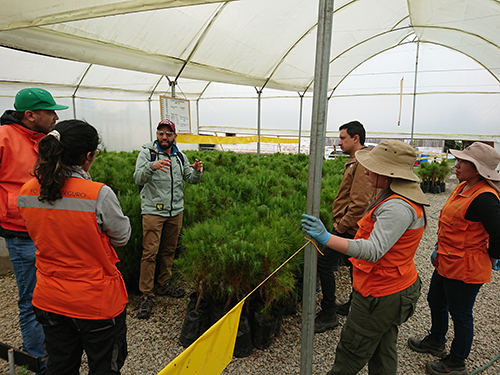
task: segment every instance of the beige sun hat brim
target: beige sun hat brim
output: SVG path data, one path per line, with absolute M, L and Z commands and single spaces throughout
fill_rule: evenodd
M 395 156 L 394 151 L 384 149 L 382 141 L 378 146 L 372 149 L 361 149 L 357 151 L 355 155 L 360 164 L 368 170 L 377 174 L 393 178 L 398 178 L 416 182 L 420 181 L 419 177 L 413 172 L 413 163 L 407 166 L 401 165 L 395 165 Z M 402 151 L 407 159 L 414 156 L 408 154 L 409 150 L 405 149 L 400 151 Z M 416 160 L 416 153 L 413 159 L 413 161 Z M 412 151 L 414 153 L 413 148 Z
M 455 158 L 471 162 L 474 164 L 479 174 L 486 179 L 493 181 L 500 181 L 500 174 L 495 169 L 498 165 L 499 158 L 497 153 L 492 147 L 482 143 L 483 142 L 475 142 L 474 144 L 464 151 L 456 150 L 449 150 L 450 152 Z M 474 146 L 475 150 L 471 151 L 470 147 Z M 490 166 L 484 165 L 488 163 L 491 164 Z M 481 156 L 481 159 L 478 157 Z
M 491 186 L 497 190 L 498 192 L 499 194 L 500 192 L 500 181 L 494 181 L 487 179 L 485 179 L 489 184 Z
M 402 196 L 414 202 L 424 205 L 430 205 L 428 200 L 418 183 L 406 180 L 398 179 L 393 179 L 390 186 L 390 189 L 397 194 Z

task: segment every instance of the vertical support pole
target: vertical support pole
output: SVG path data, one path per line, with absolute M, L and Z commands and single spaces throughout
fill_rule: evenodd
M 296 153 L 300 154 L 301 150 L 300 151 L 301 143 L 301 134 L 302 126 L 303 108 L 303 101 L 305 93 L 304 94 L 300 94 L 299 92 L 300 99 L 300 103 L 299 120 L 299 128 L 298 147 L 298 152 Z
M 153 128 L 152 119 L 152 115 L 151 110 L 152 112 L 151 103 L 151 97 L 149 97 L 148 100 L 148 106 L 149 112 L 148 110 L 149 119 L 150 128 L 149 126 L 150 137 L 150 140 L 154 141 L 153 140 Z
M 171 89 L 171 94 L 174 99 L 176 96 L 176 81 L 172 81 L 171 83 L 170 81 Z
M 76 103 L 75 96 L 73 93 L 72 97 L 73 111 L 73 118 L 77 119 L 76 110 Z
M 200 98 L 197 98 L 196 101 L 196 119 L 197 127 L 196 134 L 199 135 L 199 125 L 200 127 L 199 118 L 200 118 L 199 113 L 199 102 Z
M 312 215 L 319 216 L 320 208 L 321 181 L 328 105 L 327 92 L 328 88 L 329 64 L 333 23 L 334 0 L 319 0 L 315 69 L 311 131 L 311 143 L 309 159 L 308 189 L 307 200 L 307 213 Z M 302 329 L 301 356 L 301 375 L 308 375 L 312 374 L 314 331 L 315 298 L 316 284 L 316 251 L 314 245 L 310 244 L 305 248 L 304 269 L 303 294 Z
M 415 147 L 414 136 L 414 126 L 415 118 L 416 102 L 417 82 L 418 67 L 419 51 L 419 43 L 417 40 L 417 48 L 416 52 L 415 69 L 414 85 L 413 102 L 412 119 L 411 132 L 411 143 L 412 147 Z
M 73 111 L 73 116 L 76 120 L 77 116 L 76 107 L 76 95 L 82 83 L 89 71 L 93 64 L 89 64 L 89 65 L 86 69 L 75 88 L 75 89 L 72 95 Z
M 196 100 L 196 119 L 197 127 L 196 134 L 199 135 L 199 125 L 200 127 L 199 120 L 199 103 L 200 99 L 199 96 Z M 198 146 L 198 150 L 201 150 L 200 145 L 199 143 Z
M 260 160 L 260 153 L 261 133 L 261 98 L 262 90 L 257 90 L 258 98 L 258 112 L 257 117 L 258 115 L 257 121 L 258 130 L 257 128 L 258 135 L 257 150 L 257 162 L 261 161 Z
M 151 104 L 152 100 L 152 96 L 153 96 L 158 86 L 163 78 L 163 75 L 156 83 L 151 92 L 148 98 L 148 110 L 150 129 L 149 128 L 150 137 L 150 141 L 154 141 L 153 137 L 152 108 Z M 160 99 L 160 108 L 162 104 L 161 101 L 161 97 Z M 165 76 L 167 79 L 169 78 Z M 162 120 L 164 119 L 159 119 Z
M 8 348 L 8 355 L 9 371 L 9 375 L 14 375 L 16 374 L 15 365 L 14 353 L 14 349 L 10 348 L 9 350 Z

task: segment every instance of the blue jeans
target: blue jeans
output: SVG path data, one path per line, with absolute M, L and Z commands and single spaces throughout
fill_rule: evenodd
M 36 278 L 35 255 L 36 249 L 31 239 L 15 237 L 16 238 L 5 238 L 7 248 L 8 248 L 10 258 L 15 275 L 19 296 L 18 304 L 20 325 L 23 342 L 23 349 L 35 356 L 42 358 L 44 354 L 43 345 L 45 337 L 41 324 L 37 322 L 33 308 L 32 302 L 33 292 L 36 282 Z
M 454 338 L 451 346 L 450 353 L 455 359 L 463 361 L 467 358 L 470 352 L 474 333 L 472 312 L 476 297 L 482 285 L 483 284 L 468 284 L 462 281 L 450 279 L 443 277 L 434 271 L 431 281 L 427 298 L 431 311 L 431 317 L 432 321 L 431 334 L 442 342 L 446 341 L 445 337 L 448 330 L 448 312 L 451 316 L 454 323 Z

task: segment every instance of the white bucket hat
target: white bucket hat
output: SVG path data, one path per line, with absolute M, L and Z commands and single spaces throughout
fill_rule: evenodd
M 380 175 L 389 177 L 393 179 L 390 188 L 396 193 L 417 203 L 428 205 L 430 204 L 418 184 L 419 178 L 413 171 L 414 164 L 417 157 L 415 150 L 409 145 L 403 142 L 396 140 L 385 140 L 372 149 L 361 149 L 356 152 L 356 158 L 363 167 L 370 171 Z

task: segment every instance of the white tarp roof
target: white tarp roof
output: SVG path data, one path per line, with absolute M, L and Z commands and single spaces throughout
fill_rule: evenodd
M 233 1 L 181 0 L 177 1 L 111 0 L 2 0 L 0 19 L 0 46 L 41 54 L 47 57 L 0 48 L 0 103 L 3 108 L 12 108 L 12 98 L 18 88 L 37 85 L 45 87 L 73 108 L 75 113 L 61 112 L 60 117 L 84 117 L 92 123 L 105 122 L 114 149 L 120 149 L 119 142 L 126 142 L 122 149 L 135 148 L 149 137 L 149 130 L 138 129 L 150 122 L 155 123 L 159 117 L 158 95 L 170 93 L 169 81 L 178 81 L 177 95 L 190 99 L 211 98 L 209 102 L 200 102 L 200 116 L 192 104 L 192 120 L 196 128 L 199 115 L 199 129 L 251 133 L 257 128 L 255 115 L 228 119 L 230 111 L 241 112 L 240 105 L 255 108 L 255 88 L 264 88 L 263 96 L 287 96 L 275 90 L 288 90 L 294 101 L 293 121 L 285 117 L 291 111 L 276 103 L 263 109 L 262 129 L 270 134 L 297 135 L 299 92 L 309 96 L 313 86 L 318 0 L 249 0 Z M 422 67 L 426 66 L 425 53 L 433 50 L 456 51 L 468 57 L 467 69 L 452 68 L 454 75 L 448 75 L 446 84 L 438 83 L 436 76 L 446 76 L 446 68 L 459 60 L 448 53 L 442 54 L 436 70 L 422 69 L 418 84 L 416 131 L 447 133 L 481 133 L 498 136 L 500 85 L 500 2 L 491 0 L 335 0 L 329 86 L 332 93 L 328 131 L 335 132 L 341 123 L 358 117 L 369 128 L 380 130 L 375 121 L 381 108 L 392 107 L 395 113 L 390 115 L 397 122 L 399 82 L 404 74 L 404 97 L 401 127 L 389 131 L 408 132 L 411 120 L 415 57 L 415 41 L 421 42 Z M 391 66 L 410 53 L 411 58 L 398 72 L 386 73 L 376 69 L 374 74 L 363 68 L 373 61 L 381 61 L 382 66 Z M 469 123 L 468 130 L 456 130 L 450 114 L 466 110 L 460 117 Z M 431 108 L 437 101 L 428 94 L 438 92 L 452 104 Z M 342 115 L 348 95 L 358 96 L 353 100 L 357 109 Z M 232 88 L 229 92 L 210 81 L 251 86 L 246 89 Z M 465 71 L 476 71 L 478 67 L 482 70 L 480 79 L 472 78 L 462 81 Z M 240 98 L 239 102 L 230 106 L 220 104 L 225 97 Z M 284 125 L 270 120 L 274 111 L 282 116 Z M 375 93 L 394 96 L 365 99 L 363 95 Z M 370 88 L 375 74 L 385 82 Z M 133 124 L 131 131 L 122 129 L 125 121 Z M 469 121 L 480 121 L 481 131 Z M 467 82 L 482 82 L 475 87 Z M 457 92 L 463 94 L 457 102 Z M 424 85 L 433 81 L 434 87 Z M 378 58 L 388 56 L 384 62 Z
M 79 0 L 3 0 L 0 18 L 0 44 L 6 46 L 79 61 L 163 75 L 204 80 L 299 91 L 307 90 L 313 83 L 317 14 L 318 1 L 288 0 L 250 0 L 217 2 L 208 0 L 161 1 Z M 374 55 L 396 46 L 414 33 L 421 42 L 435 43 L 466 54 L 486 68 L 500 82 L 500 2 L 491 0 L 335 0 L 335 5 L 329 86 L 331 90 L 354 68 Z

